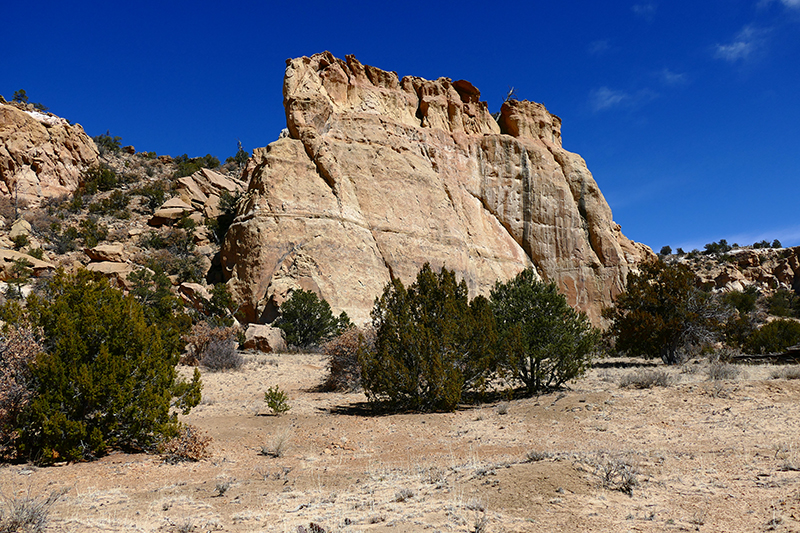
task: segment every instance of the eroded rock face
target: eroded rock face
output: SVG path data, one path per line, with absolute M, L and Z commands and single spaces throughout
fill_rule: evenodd
M 800 291 L 800 247 L 785 248 L 753 249 L 749 248 L 733 250 L 727 254 L 701 255 L 694 257 L 685 256 L 681 257 L 672 256 L 671 260 L 684 263 L 694 272 L 698 286 L 710 291 L 719 292 L 741 291 L 751 285 L 768 295 L 779 289 Z
M 288 134 L 254 154 L 244 174 L 250 181 L 248 193 L 227 236 L 220 258 L 249 321 L 268 322 L 275 316 L 275 309 L 294 288 L 313 290 L 326 299 L 337 313 L 344 309 L 356 322 L 366 322 L 375 299 L 393 276 L 410 283 L 425 262 L 455 270 L 467 282 L 471 295 L 486 294 L 496 281 L 508 279 L 526 267 L 534 267 L 542 278 L 556 282 L 571 304 L 587 312 L 599 324 L 601 308 L 622 290 L 628 271 L 653 251 L 624 237 L 583 159 L 561 148 L 560 120 L 538 103 L 510 101 L 503 105 L 499 122 L 492 117 L 476 88 L 464 80 L 408 78 L 359 63 L 352 55 L 341 61 L 327 53 L 289 60 L 283 85 Z
M 35 111 L 27 111 L 10 104 L 0 104 L 0 195 L 17 197 L 19 201 L 35 207 L 43 198 L 56 197 L 73 192 L 78 187 L 81 171 L 98 161 L 98 149 L 80 125 L 70 125 L 65 119 Z

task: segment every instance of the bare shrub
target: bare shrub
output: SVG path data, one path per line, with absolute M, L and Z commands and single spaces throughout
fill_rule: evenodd
M 187 344 L 186 351 L 181 358 L 180 363 L 192 366 L 196 366 L 200 364 L 209 345 L 213 341 L 225 341 L 234 338 L 238 335 L 239 328 L 234 326 L 226 327 L 215 327 L 204 321 L 193 325 L 189 333 L 181 337 Z
M 161 444 L 158 450 L 163 457 L 164 461 L 170 464 L 176 464 L 182 462 L 196 462 L 209 457 L 211 455 L 208 449 L 212 439 L 198 428 L 192 425 L 185 425 L 181 427 L 177 436 Z
M 553 457 L 553 454 L 551 452 L 538 450 L 531 450 L 526 455 L 526 462 L 537 462 L 545 460 Z
M 227 339 L 215 339 L 210 342 L 204 351 L 200 362 L 203 366 L 213 371 L 237 369 L 241 367 L 244 363 L 244 359 L 238 352 L 235 338 L 229 338 Z
M 0 509 L 0 533 L 14 533 L 18 532 L 35 533 L 43 532 L 47 526 L 52 507 L 63 497 L 67 490 L 63 489 L 53 491 L 45 497 L 31 496 L 30 491 L 24 496 L 13 498 L 4 498 L 6 509 Z
M 408 488 L 404 488 L 399 491 L 395 493 L 395 502 L 403 502 L 414 497 L 414 491 Z
M 619 383 L 619 388 L 625 388 L 648 389 L 654 387 L 667 387 L 671 385 L 673 380 L 669 373 L 664 370 L 637 370 L 620 378 Z
M 270 443 L 261 447 L 260 454 L 268 457 L 279 458 L 283 456 L 287 449 L 290 439 L 288 433 L 282 433 L 275 436 Z
M 713 381 L 728 380 L 732 380 L 737 378 L 741 371 L 741 369 L 735 365 L 718 361 L 709 365 L 707 372 L 708 378 Z
M 40 334 L 29 326 L 18 326 L 9 328 L 7 332 L 0 334 L 0 458 L 13 452 L 13 442 L 17 435 L 17 418 L 22 410 L 32 398 L 34 393 L 29 366 L 43 349 L 40 343 Z
M 618 459 L 611 458 L 600 461 L 595 467 L 595 474 L 599 477 L 603 487 L 610 490 L 616 490 L 631 496 L 634 487 L 638 485 L 638 473 L 637 469 L 625 461 Z
M 218 482 L 215 487 L 215 491 L 216 491 L 218 497 L 220 497 L 224 495 L 232 485 L 232 481 L 226 481 L 222 482 Z
M 777 369 L 772 371 L 770 375 L 771 379 L 785 379 L 787 380 L 800 379 L 800 366 L 790 366 Z
M 361 368 L 359 364 L 359 354 L 374 349 L 375 333 L 371 328 L 362 329 L 357 327 L 352 327 L 322 346 L 323 352 L 329 356 L 328 367 L 328 376 L 322 386 L 323 390 L 330 391 L 355 391 L 361 386 Z

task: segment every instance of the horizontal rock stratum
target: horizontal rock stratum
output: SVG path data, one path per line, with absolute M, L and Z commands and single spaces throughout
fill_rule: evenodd
M 244 173 L 250 187 L 224 242 L 221 258 L 230 286 L 250 322 L 270 322 L 279 306 L 296 287 L 316 291 L 337 311 L 344 310 L 357 322 L 367 321 L 375 299 L 393 276 L 410 283 L 425 262 L 455 270 L 467 283 L 472 296 L 487 293 L 497 279 L 504 280 L 532 265 L 543 279 L 554 281 L 572 304 L 600 323 L 600 312 L 623 287 L 629 270 L 653 254 L 649 248 L 626 239 L 612 218 L 611 211 L 582 158 L 561 148 L 561 120 L 537 103 L 510 100 L 503 104 L 498 121 L 491 115 L 477 88 L 465 80 L 427 80 L 366 66 L 350 55 L 343 61 L 327 52 L 287 61 L 283 92 L 288 131 L 270 145 L 256 150 Z

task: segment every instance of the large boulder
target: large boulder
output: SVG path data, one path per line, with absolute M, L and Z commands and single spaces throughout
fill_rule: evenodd
M 286 352 L 287 346 L 281 329 L 269 326 L 258 324 L 250 324 L 245 331 L 245 340 L 243 344 L 243 349 L 250 349 L 267 353 L 272 352 Z
M 36 206 L 45 198 L 56 197 L 73 192 L 79 185 L 81 173 L 86 167 L 98 163 L 98 149 L 79 124 L 71 124 L 65 119 L 12 104 L 0 103 L 0 195 L 14 198 L 30 206 Z
M 270 322 L 277 308 L 293 289 L 313 290 L 326 299 L 337 313 L 343 310 L 357 322 L 366 322 L 375 299 L 393 276 L 410 283 L 425 262 L 455 270 L 467 283 L 471 295 L 486 294 L 497 280 L 506 280 L 527 267 L 533 267 L 543 279 L 555 281 L 572 305 L 587 312 L 594 323 L 601 323 L 600 311 L 623 289 L 628 272 L 644 259 L 654 257 L 649 247 L 628 240 L 613 221 L 611 211 L 582 158 L 561 148 L 561 120 L 538 103 L 510 101 L 503 105 L 499 120 L 493 119 L 475 86 L 463 80 L 404 77 L 359 63 L 352 55 L 342 60 L 325 53 L 288 60 L 283 87 L 288 133 L 265 148 L 257 149 L 244 172 L 250 187 L 223 244 L 221 259 L 230 287 L 250 322 Z

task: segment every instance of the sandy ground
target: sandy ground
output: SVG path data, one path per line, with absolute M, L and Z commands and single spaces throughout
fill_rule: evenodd
M 340 394 L 313 392 L 326 373 L 324 356 L 301 354 L 247 354 L 248 362 L 241 371 L 204 374 L 203 402 L 183 420 L 204 429 L 212 438 L 212 458 L 195 463 L 166 464 L 156 455 L 113 453 L 95 462 L 40 468 L 28 464 L 0 466 L 1 506 L 26 495 L 39 499 L 57 490 L 65 493 L 52 508 L 47 532 L 139 531 L 402 532 L 706 531 L 711 532 L 800 531 L 800 380 L 770 379 L 774 366 L 747 366 L 735 380 L 709 381 L 704 362 L 671 369 L 674 385 L 641 390 L 618 388 L 619 378 L 637 370 L 630 361 L 606 362 L 564 391 L 505 403 L 463 408 L 454 413 L 374 416 L 352 410 L 366 399 L 360 393 Z M 263 400 L 264 390 L 276 384 L 288 393 L 292 410 L 281 416 L 272 416 Z M 261 450 L 281 452 L 280 458 L 262 454 Z

